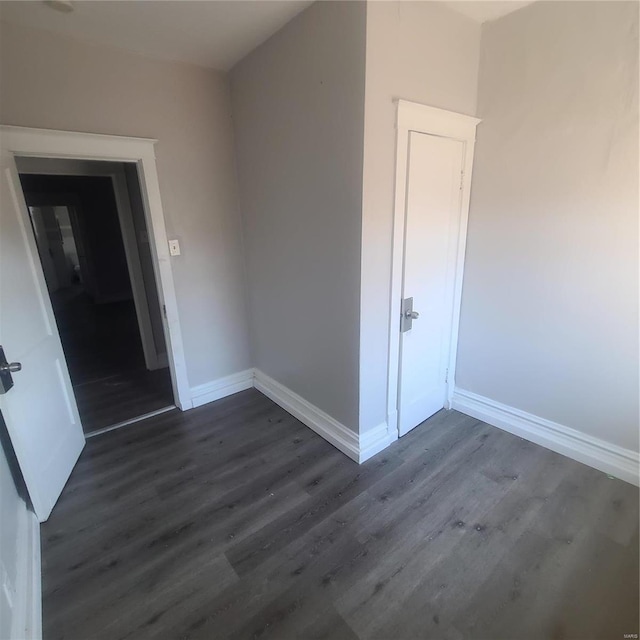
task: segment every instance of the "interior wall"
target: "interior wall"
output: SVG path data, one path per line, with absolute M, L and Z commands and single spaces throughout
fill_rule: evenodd
M 388 374 L 390 277 L 395 182 L 396 106 L 393 100 L 399 98 L 475 116 L 480 40 L 480 25 L 437 2 L 368 2 L 366 36 L 366 78 L 362 226 L 362 273 L 360 339 L 360 431 L 365 431 L 387 422 L 387 378 Z
M 462 306 L 457 377 L 458 387 L 638 452 L 638 9 L 637 2 L 540 2 L 486 25 L 483 30 L 478 115 L 484 120 L 478 128 Z
M 62 37 L 48 32 L 0 22 L 0 120 L 3 124 L 152 138 L 157 139 L 156 154 L 161 194 L 168 235 L 180 239 L 182 255 L 172 260 L 189 383 L 192 387 L 250 367 L 242 255 L 228 81 L 224 74 L 186 64 L 157 61 L 135 54 Z
M 231 83 L 238 168 L 245 241 L 253 353 L 255 366 L 353 430 L 358 430 L 358 345 L 360 257 L 360 238 L 366 7 L 362 2 L 317 2 L 298 16 L 231 70 Z

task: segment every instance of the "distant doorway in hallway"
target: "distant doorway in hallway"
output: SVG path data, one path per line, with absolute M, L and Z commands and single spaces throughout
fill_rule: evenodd
M 17 165 L 44 274 L 84 430 L 88 436 L 173 408 L 174 398 L 164 336 L 163 322 L 136 165 L 131 163 L 35 158 L 16 158 Z

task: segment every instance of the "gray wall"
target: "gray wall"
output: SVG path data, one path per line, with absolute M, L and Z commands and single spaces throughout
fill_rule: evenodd
M 0 27 L 0 120 L 3 124 L 157 138 L 156 151 L 160 188 L 169 237 L 179 237 L 183 256 L 172 259 L 189 381 L 192 387 L 250 367 L 247 333 L 240 231 L 228 82 L 223 74 L 185 64 L 156 61 L 138 55 L 62 37 L 47 32 L 2 23 Z
M 237 65 L 231 72 L 232 95 L 242 216 L 244 225 L 254 365 L 350 428 L 358 430 L 358 340 L 362 163 L 366 8 L 363 2 L 323 2 L 312 5 Z
M 480 39 L 480 25 L 437 2 L 371 2 L 367 11 L 366 84 L 362 232 L 362 273 L 360 359 L 360 430 L 365 431 L 387 421 L 387 377 L 388 373 L 390 276 L 395 178 L 395 99 L 400 98 L 471 115 L 475 115 Z
M 478 116 L 484 119 L 478 129 L 461 319 L 457 386 L 630 449 L 638 451 L 638 3 L 609 2 L 539 2 L 486 26 L 483 31 Z

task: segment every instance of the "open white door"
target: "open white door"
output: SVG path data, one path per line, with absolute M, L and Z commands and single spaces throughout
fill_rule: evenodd
M 36 514 L 40 522 L 47 519 L 61 492 L 85 443 L 75 399 L 44 278 L 29 218 L 13 157 L 6 149 L 0 148 L 0 340 L 8 360 L 20 362 L 22 370 L 13 374 L 13 387 L 0 395 L 0 408 Z

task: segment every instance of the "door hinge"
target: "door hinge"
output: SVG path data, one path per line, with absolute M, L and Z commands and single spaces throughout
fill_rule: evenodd
M 448 379 L 449 369 L 447 368 L 445 372 L 445 383 L 448 383 Z
M 164 304 L 162 305 L 164 318 L 167 319 L 167 312 L 166 305 Z
M 464 176 L 464 170 L 462 170 L 460 176 L 460 186 L 459 188 L 461 192 L 463 190 Z

